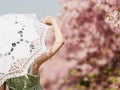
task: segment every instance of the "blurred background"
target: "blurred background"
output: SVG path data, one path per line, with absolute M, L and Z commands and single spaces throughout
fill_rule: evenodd
M 48 15 L 55 17 L 62 31 L 63 35 L 65 39 L 65 43 L 63 47 L 59 50 L 59 52 L 48 61 L 43 64 L 40 68 L 40 82 L 43 88 L 43 90 L 120 90 L 120 0 L 43 0 L 19 0 L 21 1 L 15 0 L 9 1 L 3 0 L 5 1 L 0 1 L 0 14 L 13 13 L 37 13 L 40 18 L 42 17 L 44 18 Z M 48 43 L 52 43 L 53 40 L 52 35 L 51 37 L 48 41 Z

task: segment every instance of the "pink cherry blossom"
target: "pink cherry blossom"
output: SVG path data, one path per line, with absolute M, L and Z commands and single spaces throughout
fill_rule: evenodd
M 52 59 L 52 60 L 47 62 L 43 65 L 42 66 L 40 70 L 41 76 L 41 84 L 43 85 L 44 89 L 45 90 L 109 90 L 113 89 L 118 90 L 120 85 L 119 81 L 120 69 L 119 71 L 120 65 L 120 60 L 119 62 L 120 56 L 120 32 L 119 34 L 120 26 L 119 28 L 120 22 L 120 17 L 119 12 L 120 4 L 120 0 L 59 0 L 61 7 L 57 17 L 57 21 L 61 29 L 65 39 L 65 44 L 57 53 Z M 48 40 L 50 44 L 53 39 L 53 38 Z

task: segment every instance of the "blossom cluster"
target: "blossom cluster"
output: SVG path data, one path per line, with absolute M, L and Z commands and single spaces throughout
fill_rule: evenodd
M 120 30 L 120 18 L 119 11 L 120 1 L 118 0 L 59 0 L 59 2 L 61 6 L 60 11 L 59 11 L 57 20 L 60 27 L 63 33 L 65 40 L 65 44 L 57 54 L 52 58 L 54 60 L 49 61 L 42 66 L 40 71 L 41 73 L 41 84 L 43 85 L 44 89 L 45 90 L 119 90 L 120 88 L 120 76 L 119 78 L 120 72 L 120 33 L 116 32 Z

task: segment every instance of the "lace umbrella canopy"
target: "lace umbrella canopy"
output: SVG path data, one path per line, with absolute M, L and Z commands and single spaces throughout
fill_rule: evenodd
M 41 22 L 40 22 L 36 16 L 36 14 L 8 14 L 0 17 L 0 85 L 1 85 L 8 79 L 13 77 L 17 77 L 25 75 L 28 73 L 28 69 L 33 62 L 34 62 L 35 58 L 36 58 L 46 51 L 47 49 L 45 45 L 45 41 L 44 41 L 46 33 L 49 28 L 48 26 Z

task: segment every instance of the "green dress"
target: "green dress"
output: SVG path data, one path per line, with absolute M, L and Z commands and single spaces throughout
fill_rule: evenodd
M 9 90 L 42 90 L 41 86 L 39 82 L 40 78 L 39 75 L 33 75 L 29 73 L 25 76 L 18 77 L 12 78 L 7 80 L 6 82 L 9 88 Z M 30 69 L 29 68 L 29 70 L 30 70 Z

